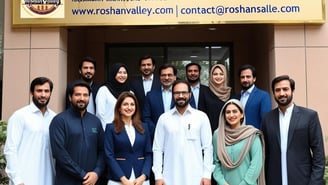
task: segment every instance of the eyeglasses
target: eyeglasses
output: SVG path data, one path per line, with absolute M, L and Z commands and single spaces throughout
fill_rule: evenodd
M 173 77 L 175 75 L 173 74 L 161 74 L 160 77 L 164 77 L 168 76 L 169 77 Z
M 176 91 L 172 93 L 174 94 L 172 95 L 180 96 L 181 95 L 185 96 L 189 95 L 190 92 L 186 91 Z

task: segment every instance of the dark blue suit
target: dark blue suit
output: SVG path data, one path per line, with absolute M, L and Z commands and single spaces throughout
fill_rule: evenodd
M 135 141 L 132 147 L 129 138 L 125 129 L 117 134 L 114 129 L 114 124 L 107 124 L 105 132 L 105 139 L 104 143 L 105 153 L 105 160 L 107 165 L 109 169 L 108 175 L 109 179 L 115 181 L 120 181 L 121 176 L 125 176 L 129 179 L 133 168 L 136 178 L 143 174 L 149 178 L 150 173 L 152 164 L 152 146 L 149 133 L 147 126 L 143 123 L 143 127 L 145 130 L 144 134 L 139 133 L 136 129 L 135 136 Z
M 164 113 L 164 105 L 162 96 L 162 92 L 161 88 L 159 89 L 148 92 L 146 98 L 143 110 L 142 117 L 143 122 L 147 124 L 151 137 L 152 138 L 153 138 L 155 130 L 156 125 L 159 118 L 162 113 Z M 172 99 L 170 108 L 173 108 L 174 106 L 173 97 Z
M 260 129 L 261 125 L 261 120 L 266 113 L 272 110 L 272 106 L 270 97 L 269 93 L 260 89 L 259 89 L 255 86 L 250 95 L 248 99 L 244 108 L 245 112 L 246 122 L 247 125 L 252 125 L 257 128 Z M 240 96 L 239 94 L 239 98 L 240 100 Z
M 158 120 L 160 116 L 160 115 L 164 113 L 164 105 L 162 95 L 162 90 L 161 88 L 159 89 L 153 90 L 147 93 L 146 99 L 143 110 L 142 117 L 143 122 L 147 124 L 148 126 L 151 137 L 151 139 L 153 139 L 156 126 Z M 194 108 L 195 108 L 195 103 L 192 96 L 190 101 L 190 105 Z M 170 107 L 172 109 L 174 106 L 174 101 L 172 96 L 172 99 Z
M 144 106 L 145 101 L 146 97 L 145 92 L 144 94 L 143 78 L 141 77 L 137 77 L 130 83 L 131 87 L 131 89 L 134 93 L 138 100 L 139 106 L 142 109 Z M 153 75 L 152 87 L 151 85 L 151 90 L 160 89 L 161 87 L 161 83 L 159 78 L 154 76 Z
M 218 128 L 218 124 L 220 112 L 225 102 L 220 99 L 208 88 L 203 88 L 203 91 L 202 97 L 200 93 L 200 97 L 198 105 L 198 109 L 206 113 L 210 121 L 212 133 Z M 202 88 L 200 89 L 201 91 L 202 89 Z
M 287 161 L 287 167 L 288 185 L 323 185 L 324 183 L 323 179 L 325 168 L 325 156 L 322 131 L 318 115 L 315 111 L 302 107 L 294 105 L 294 106 L 290 120 L 288 132 L 287 151 L 286 155 Z M 266 152 L 265 163 L 266 185 L 282 185 L 281 160 L 281 138 L 280 133 L 279 112 L 278 107 L 264 116 L 262 123 L 262 130 L 264 135 Z

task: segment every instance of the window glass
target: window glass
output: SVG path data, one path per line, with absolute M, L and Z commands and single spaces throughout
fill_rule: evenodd
M 119 62 L 125 63 L 128 67 L 130 79 L 140 75 L 138 63 L 139 60 L 142 56 L 149 55 L 156 59 L 156 66 L 155 75 L 158 75 L 158 67 L 165 63 L 170 63 L 176 66 L 178 73 L 177 77 L 181 79 L 186 79 L 185 74 L 185 67 L 188 63 L 193 62 L 200 64 L 202 68 L 200 79 L 202 84 L 208 85 L 209 73 L 212 65 L 219 63 L 226 65 L 228 71 L 229 76 L 232 76 L 231 72 L 230 55 L 230 46 L 227 45 L 223 46 L 217 44 L 213 45 L 195 45 L 189 46 L 187 45 L 183 46 L 165 45 L 167 46 L 158 45 L 132 44 L 118 45 L 114 45 L 110 44 L 112 45 L 108 45 L 106 55 L 107 56 L 106 71 L 108 72 L 112 64 Z M 229 78 L 230 83 L 233 80 Z M 107 78 L 108 80 L 108 73 Z

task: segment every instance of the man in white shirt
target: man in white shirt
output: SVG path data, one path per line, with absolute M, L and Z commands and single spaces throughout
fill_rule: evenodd
M 4 149 L 4 153 L 7 161 L 6 172 L 8 175 L 10 180 L 9 185 L 52 185 L 54 178 L 54 165 L 50 149 L 49 134 L 49 126 L 52 119 L 55 115 L 53 111 L 47 108 L 53 88 L 53 84 L 51 80 L 45 77 L 37 77 L 31 83 L 30 88 L 30 92 L 32 96 L 32 102 L 28 105 L 14 112 L 8 121 L 7 132 L 7 137 Z
M 178 185 L 182 184 L 189 185 L 211 185 L 211 174 L 213 170 L 213 154 L 211 129 L 208 117 L 202 112 L 191 107 L 189 103 L 191 96 L 191 89 L 187 81 L 178 80 L 172 85 L 172 90 L 175 107 L 167 112 L 163 113 L 158 120 L 155 132 L 153 147 L 153 166 L 152 168 L 155 175 L 156 185 Z

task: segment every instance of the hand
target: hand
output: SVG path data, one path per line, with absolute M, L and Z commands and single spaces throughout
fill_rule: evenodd
M 142 175 L 135 179 L 133 182 L 134 185 L 142 185 L 146 179 L 146 175 L 142 174 Z
M 88 172 L 84 177 L 83 185 L 95 185 L 98 179 L 98 177 L 97 173 L 93 172 Z
M 155 185 L 165 185 L 164 179 L 159 179 L 155 181 Z
M 128 180 L 130 179 L 128 179 L 124 176 L 120 178 L 120 180 L 122 184 L 123 185 L 134 185 L 134 183 L 130 181 Z
M 201 184 L 202 185 L 211 185 L 211 179 L 203 178 L 202 177 Z

